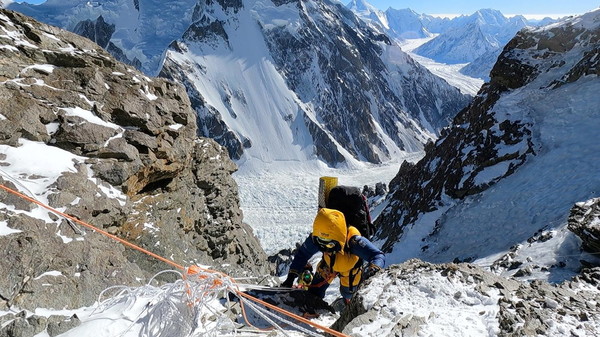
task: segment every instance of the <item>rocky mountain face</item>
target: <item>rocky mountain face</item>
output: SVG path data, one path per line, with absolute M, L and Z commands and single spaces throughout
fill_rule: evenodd
M 117 61 L 97 45 L 82 37 L 42 23 L 12 11 L 0 9 L 0 146 L 1 184 L 30 196 L 66 213 L 183 265 L 203 264 L 236 274 L 268 274 L 265 255 L 249 227 L 242 223 L 236 184 L 231 176 L 237 166 L 228 158 L 226 150 L 209 139 L 197 138 L 196 118 L 184 88 L 165 79 L 147 77 L 138 71 Z M 2 190 L 0 194 L 0 222 L 3 229 L 0 238 L 0 309 L 77 308 L 93 304 L 100 292 L 109 286 L 144 282 L 155 273 L 172 267 L 124 246 Z M 68 167 L 64 172 L 48 173 L 57 165 Z M 47 159 L 39 155 L 44 152 L 56 155 Z
M 419 253 L 439 259 L 474 258 L 491 249 L 490 254 L 502 249 L 493 233 L 505 232 L 524 242 L 537 231 L 551 230 L 565 224 L 569 209 L 574 203 L 597 195 L 596 160 L 585 160 L 589 142 L 591 153 L 598 150 L 590 127 L 597 121 L 599 101 L 594 89 L 598 84 L 599 67 L 598 46 L 600 29 L 597 23 L 600 12 L 595 11 L 551 28 L 521 31 L 508 43 L 491 73 L 491 81 L 484 86 L 473 102 L 454 119 L 452 126 L 442 132 L 442 138 L 426 146 L 426 156 L 416 164 L 404 163 L 390 185 L 389 205 L 376 222 L 381 229 L 377 235 L 386 251 L 406 249 L 398 242 L 416 232 L 411 242 L 420 239 Z M 460 238 L 463 245 L 473 244 L 471 253 L 465 250 L 459 253 L 454 241 Z
M 265 1 L 199 3 L 195 11 L 193 24 L 181 39 L 172 44 L 160 75 L 176 79 L 185 84 L 203 127 L 203 136 L 209 136 L 228 148 L 232 158 L 237 159 L 244 153 L 262 160 L 288 159 L 300 149 L 299 158 L 316 156 L 330 165 L 336 165 L 349 159 L 380 163 L 399 151 L 416 152 L 428 140 L 436 137 L 438 132 L 456 112 L 466 105 L 468 98 L 434 76 L 407 56 L 386 36 L 370 28 L 345 7 L 326 1 L 288 1 L 271 4 Z M 277 154 L 270 139 L 281 139 L 281 154 Z M 249 77 L 256 67 L 260 68 L 257 76 Z M 270 97 L 266 107 L 264 97 Z M 250 48 L 247 41 L 253 41 Z
M 445 313 L 437 307 L 428 312 L 429 303 L 414 302 L 413 307 L 398 308 L 390 304 L 407 298 L 419 298 L 429 291 L 436 292 L 434 296 L 446 295 L 444 302 L 452 310 L 462 310 L 466 313 L 475 308 L 482 308 L 474 315 L 469 315 L 469 319 L 475 321 L 481 320 L 484 326 L 495 326 L 493 330 L 484 332 L 496 336 L 537 336 L 594 335 L 597 331 L 597 325 L 593 322 L 598 318 L 600 294 L 600 268 L 586 269 L 575 280 L 556 286 L 541 281 L 524 282 L 503 278 L 469 264 L 447 264 L 435 265 L 416 260 L 410 260 L 402 264 L 392 266 L 368 281 L 353 298 L 348 307 L 332 327 L 347 334 L 361 332 L 361 336 L 418 336 L 432 331 L 437 324 L 445 319 Z M 456 329 L 465 332 L 467 327 L 464 322 L 453 322 Z M 431 281 L 439 287 L 433 288 L 427 286 Z

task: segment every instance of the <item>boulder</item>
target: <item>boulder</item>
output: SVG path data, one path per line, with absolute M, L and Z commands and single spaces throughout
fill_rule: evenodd
M 577 235 L 582 241 L 582 245 L 583 249 L 592 254 L 600 254 L 600 198 L 595 198 L 587 201 L 575 204 L 571 209 L 568 221 L 568 229 Z

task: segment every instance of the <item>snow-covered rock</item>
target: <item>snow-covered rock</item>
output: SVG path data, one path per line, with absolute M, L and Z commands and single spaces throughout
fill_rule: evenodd
M 415 260 L 411 260 L 399 265 L 394 265 L 373 277 L 361 288 L 333 327 L 351 336 L 377 337 L 394 336 L 414 336 L 433 335 L 442 337 L 465 336 L 592 336 L 599 331 L 600 269 L 586 270 L 583 276 L 574 281 L 558 286 L 551 285 L 545 282 L 521 282 L 503 278 L 469 264 L 450 264 L 434 265 Z
M 571 210 L 568 222 L 568 229 L 572 231 L 581 238 L 583 244 L 583 248 L 593 254 L 600 254 L 600 197 L 575 204 Z
M 351 0 L 347 5 L 348 8 L 362 19 L 368 23 L 372 23 L 373 27 L 376 29 L 381 29 L 385 31 L 390 29 L 386 13 L 378 9 L 371 4 L 363 0 Z

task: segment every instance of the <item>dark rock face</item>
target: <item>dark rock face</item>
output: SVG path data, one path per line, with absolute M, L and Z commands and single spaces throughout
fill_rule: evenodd
M 73 169 L 54 178 L 22 175 L 13 177 L 2 175 L 0 182 L 10 188 L 23 191 L 19 179 L 32 180 L 42 184 L 49 179 L 44 196 L 49 205 L 185 266 L 193 264 L 209 265 L 234 274 L 268 274 L 267 258 L 250 228 L 242 222 L 236 184 L 230 174 L 237 169 L 223 148 L 211 140 L 196 138 L 196 118 L 183 87 L 163 79 L 149 78 L 116 60 L 89 40 L 3 9 L 0 13 L 0 28 L 12 34 L 0 36 L 0 44 L 9 46 L 0 50 L 0 145 L 18 149 L 25 141 L 34 142 L 78 156 Z M 1 255 L 0 308 L 15 307 L 32 310 L 39 307 L 56 308 L 76 308 L 92 304 L 100 292 L 109 286 L 141 282 L 157 272 L 171 267 L 48 212 L 43 218 L 35 217 L 38 207 L 2 190 L 0 195 L 3 205 L 0 220 L 19 232 L 0 236 Z M 0 165 L 11 165 L 2 153 Z
M 88 20 L 79 22 L 74 28 L 73 32 L 77 34 L 87 38 L 97 43 L 102 48 L 106 49 L 110 40 L 112 36 L 115 31 L 115 25 L 106 23 L 103 17 L 99 16 L 95 22 Z
M 598 268 L 584 270 L 582 274 L 573 280 L 560 285 L 552 285 L 541 281 L 521 282 L 501 277 L 469 264 L 449 264 L 435 265 L 416 260 L 410 260 L 400 265 L 393 265 L 367 281 L 358 291 L 332 328 L 350 334 L 354 329 L 362 327 L 364 331 L 372 331 L 363 327 L 374 322 L 390 322 L 383 325 L 377 335 L 394 336 L 419 335 L 438 312 L 422 315 L 415 314 L 410 309 L 406 312 L 397 312 L 402 309 L 394 307 L 394 301 L 400 301 L 404 303 L 414 303 L 414 299 L 408 298 L 411 294 L 411 288 L 418 288 L 415 292 L 429 294 L 436 298 L 447 296 L 446 303 L 454 303 L 455 310 L 461 310 L 461 301 L 467 307 L 472 306 L 471 298 L 476 298 L 487 303 L 497 305 L 497 314 L 489 319 L 497 321 L 498 327 L 497 336 L 555 336 L 564 335 L 564 331 L 558 330 L 549 322 L 570 322 L 571 334 L 596 334 L 593 322 L 598 317 L 600 296 L 597 290 L 600 280 L 600 272 Z M 456 293 L 441 295 L 440 286 L 445 279 L 450 282 L 447 287 L 458 285 Z M 468 298 L 463 301 L 463 291 L 468 288 Z M 422 279 L 437 279 L 431 283 Z
M 583 249 L 591 253 L 596 254 L 600 253 L 600 198 L 588 200 L 587 202 L 577 203 L 571 210 L 568 222 L 568 228 L 578 236 L 583 241 Z

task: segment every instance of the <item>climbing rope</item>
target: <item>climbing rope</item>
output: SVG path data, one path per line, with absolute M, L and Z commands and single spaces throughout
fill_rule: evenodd
M 135 323 L 143 320 L 142 335 L 155 337 L 170 336 L 210 336 L 236 335 L 236 326 L 232 319 L 216 312 L 211 305 L 224 295 L 230 308 L 230 300 L 227 294 L 231 294 L 239 299 L 243 317 L 249 326 L 259 330 L 265 331 L 253 326 L 247 316 L 246 309 L 248 307 L 284 334 L 289 335 L 275 320 L 312 336 L 321 335 L 293 322 L 300 322 L 332 336 L 344 337 L 348 336 L 252 296 L 242 291 L 241 286 L 252 289 L 253 285 L 241 285 L 233 278 L 221 272 L 195 265 L 187 268 L 167 258 L 161 256 L 67 214 L 59 211 L 33 198 L 0 184 L 0 188 L 23 199 L 33 203 L 67 219 L 83 226 L 133 249 L 137 250 L 177 269 L 162 272 L 154 276 L 145 286 L 137 287 L 116 286 L 108 288 L 99 295 L 97 312 L 102 312 L 116 306 L 122 306 L 125 313 L 135 307 L 138 298 L 149 298 L 150 302 L 134 317 L 129 318 Z M 150 284 L 160 275 L 168 272 L 175 273 L 181 277 L 175 282 L 156 287 Z M 213 317 L 217 317 L 216 321 L 204 320 L 203 312 L 207 312 Z M 101 299 L 110 291 L 117 291 L 116 295 L 105 300 Z M 286 319 L 264 308 L 270 309 L 290 318 Z M 134 327 L 133 323 L 121 336 Z

